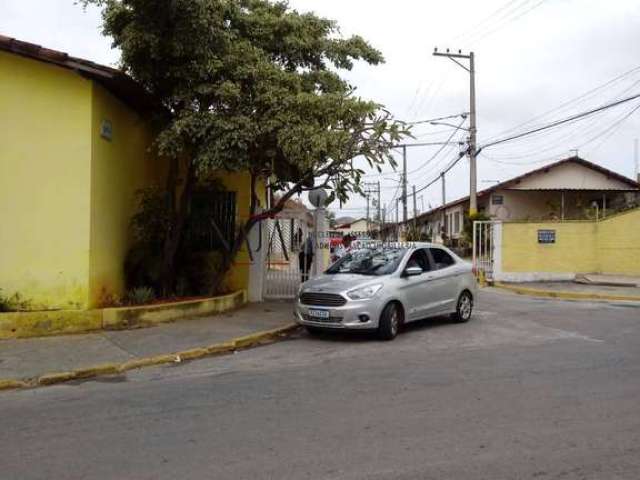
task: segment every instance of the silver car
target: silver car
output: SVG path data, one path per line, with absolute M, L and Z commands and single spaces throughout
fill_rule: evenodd
M 395 338 L 403 324 L 429 317 L 450 314 L 456 322 L 466 322 L 470 319 L 477 291 L 477 283 L 470 264 L 464 261 L 451 251 L 440 245 L 422 243 L 409 246 L 391 245 L 354 251 L 339 260 L 320 276 L 301 284 L 296 303 L 295 314 L 297 322 L 313 333 L 323 330 L 376 330 L 382 339 L 390 340 Z

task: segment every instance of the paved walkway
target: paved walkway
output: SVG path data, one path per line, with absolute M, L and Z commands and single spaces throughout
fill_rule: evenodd
M 103 363 L 122 362 L 138 358 L 171 353 L 228 341 L 244 336 L 281 327 L 293 322 L 291 303 L 281 302 L 271 302 L 260 304 L 251 304 L 239 310 L 225 314 L 160 325 L 156 327 L 121 331 L 109 331 L 87 334 L 60 336 L 29 339 L 0 340 L 0 378 L 13 378 L 18 379 L 31 378 L 48 373 L 89 368 Z

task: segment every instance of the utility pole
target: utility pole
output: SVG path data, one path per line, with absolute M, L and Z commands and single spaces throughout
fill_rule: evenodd
M 403 223 L 406 224 L 408 211 L 407 206 L 407 147 L 403 145 L 403 168 L 402 185 L 403 217 Z
M 367 234 L 369 231 L 369 227 L 370 207 L 370 197 L 368 193 L 367 192 L 366 199 L 367 203 L 366 212 L 366 224 Z
M 381 184 L 379 180 L 377 183 L 377 192 L 378 196 L 377 201 L 377 219 L 378 223 L 381 227 L 382 223 L 381 206 Z
M 369 220 L 371 215 L 370 203 L 371 195 L 374 194 L 374 205 L 373 205 L 376 209 L 377 216 L 376 220 L 379 224 L 381 220 L 381 188 L 380 181 L 375 182 L 364 183 L 364 192 L 366 196 L 367 202 L 367 231 L 370 231 L 369 224 Z
M 414 225 L 414 229 L 417 228 L 417 204 L 416 191 L 416 187 L 417 186 L 413 185 L 413 201 Z
M 635 173 L 635 177 L 636 181 L 640 182 L 640 169 L 639 148 L 639 140 L 635 138 L 634 143 L 634 151 Z
M 443 172 L 439 175 L 441 176 L 442 188 L 442 222 L 441 231 L 446 231 L 446 212 L 444 207 L 446 204 L 446 194 L 445 173 Z
M 400 199 L 397 199 L 396 202 L 396 241 L 400 242 L 399 241 L 400 238 L 399 233 L 400 226 L 399 223 L 399 207 Z
M 440 56 L 448 58 L 471 74 L 470 75 L 470 109 L 469 148 L 468 152 L 470 163 L 470 203 L 469 214 L 474 216 L 477 212 L 477 160 L 476 155 L 477 137 L 476 100 L 475 77 L 475 57 L 474 52 L 470 52 L 468 55 L 464 54 L 459 49 L 457 53 L 450 53 L 449 49 L 444 52 L 440 52 L 435 48 L 433 54 L 435 56 Z M 469 68 L 457 60 L 458 59 L 464 59 L 469 61 Z
M 386 241 L 386 208 L 382 207 L 381 225 L 380 234 L 381 240 Z

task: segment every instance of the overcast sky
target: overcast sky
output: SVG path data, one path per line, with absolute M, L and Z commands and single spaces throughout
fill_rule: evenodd
M 433 47 L 472 50 L 476 53 L 479 143 L 521 131 L 595 107 L 612 100 L 640 92 L 640 3 L 636 0 L 454 0 L 291 0 L 292 7 L 338 20 L 344 35 L 360 34 L 385 54 L 386 65 L 375 67 L 360 65 L 347 75 L 361 96 L 384 104 L 398 119 L 413 121 L 468 112 L 468 74 L 446 58 L 432 57 Z M 492 181 L 500 181 L 569 155 L 577 148 L 581 157 L 628 176 L 634 175 L 633 142 L 640 134 L 640 112 L 631 112 L 640 104 L 638 100 L 583 121 L 520 141 L 485 149 L 479 159 L 479 188 L 489 187 Z M 100 15 L 93 7 L 85 11 L 71 0 L 0 0 L 0 33 L 110 65 L 117 64 L 119 53 L 110 49 L 110 41 L 100 35 Z M 439 147 L 411 148 L 409 154 L 409 183 L 420 188 L 434 178 L 457 153 L 455 144 L 430 161 Z M 468 163 L 465 158 L 447 174 L 447 200 L 468 194 Z M 449 127 L 426 125 L 415 129 L 416 142 L 444 141 L 453 133 Z M 439 205 L 442 197 L 439 182 L 418 195 L 418 208 Z M 394 196 L 397 174 L 367 179 L 382 182 L 383 203 L 389 203 Z M 361 199 L 353 199 L 343 213 L 361 216 L 365 202 Z M 620 76 L 615 81 L 559 109 L 561 105 Z M 452 138 L 463 140 L 464 131 L 460 130 Z M 529 124 L 518 126 L 549 111 Z

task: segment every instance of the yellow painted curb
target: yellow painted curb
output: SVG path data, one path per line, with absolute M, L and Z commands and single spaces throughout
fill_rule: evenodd
M 0 390 L 24 388 L 32 386 L 45 386 L 75 380 L 92 378 L 103 376 L 121 374 L 131 370 L 171 363 L 178 363 L 232 352 L 239 349 L 245 349 L 250 347 L 268 343 L 276 340 L 281 336 L 291 332 L 298 328 L 297 324 L 293 323 L 272 330 L 260 332 L 209 346 L 190 349 L 174 353 L 134 359 L 121 363 L 108 363 L 88 368 L 71 371 L 50 373 L 39 376 L 34 382 L 11 379 L 0 379 Z
M 208 355 L 215 355 L 229 352 L 235 349 L 235 341 L 229 341 L 222 343 L 218 344 L 214 344 L 207 347 Z
M 16 312 L 0 313 L 0 339 L 9 339 L 84 333 L 102 330 L 114 330 L 147 327 L 163 323 L 189 319 L 207 315 L 216 315 L 236 309 L 246 304 L 248 296 L 244 289 L 230 294 L 210 298 L 163 304 L 129 307 L 83 310 Z
M 83 379 L 95 377 L 105 375 L 111 375 L 115 374 L 120 373 L 119 369 L 120 365 L 115 363 L 110 363 L 88 368 L 75 371 L 75 379 Z
M 161 355 L 159 356 L 142 358 L 138 359 L 131 360 L 123 363 L 119 366 L 119 372 L 124 372 L 141 368 L 176 362 L 176 358 L 175 355 Z
M 640 297 L 618 295 L 600 294 L 580 292 L 558 291 L 554 291 L 535 289 L 524 287 L 518 287 L 497 282 L 492 286 L 522 295 L 526 295 L 547 298 L 552 298 L 572 300 L 594 300 L 617 301 L 640 301 Z
M 106 330 L 117 330 L 152 326 L 158 324 L 199 317 L 199 316 L 220 314 L 233 310 L 246 304 L 248 296 L 244 289 L 230 294 L 209 298 L 164 304 L 130 307 L 110 308 L 102 310 L 102 328 Z
M 236 348 L 245 348 L 271 340 L 280 335 L 285 334 L 297 328 L 297 324 L 293 323 L 283 327 L 282 327 L 268 331 L 260 332 L 235 339 L 234 342 Z
M 37 379 L 37 385 L 50 385 L 64 382 L 72 380 L 76 378 L 76 373 L 72 371 L 67 372 L 63 372 L 53 373 L 42 375 Z
M 17 389 L 24 388 L 28 386 L 27 382 L 16 380 L 0 380 L 0 391 L 2 390 Z

